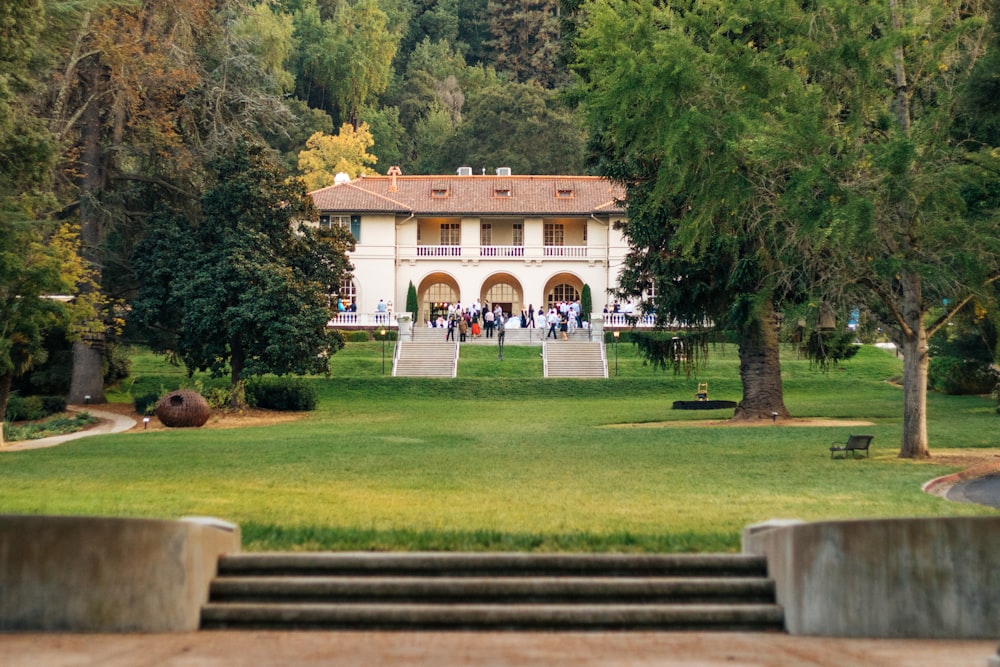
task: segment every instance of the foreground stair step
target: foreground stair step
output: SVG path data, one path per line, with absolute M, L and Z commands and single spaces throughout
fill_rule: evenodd
M 721 574 L 736 576 L 766 576 L 766 559 L 756 555 L 734 554 L 549 554 L 490 552 L 475 553 L 443 552 L 374 553 L 370 552 L 315 552 L 311 553 L 265 552 L 223 556 L 219 562 L 219 574 L 317 574 L 321 573 L 359 575 L 384 573 L 453 576 L 478 573 L 497 576 L 513 573 L 526 576 L 547 573 L 565 576 L 579 575 L 672 576 L 711 576 Z
M 774 582 L 759 578 L 709 578 L 523 577 L 224 577 L 216 580 L 211 587 L 211 599 L 216 602 L 343 601 L 412 601 L 459 602 L 473 599 L 479 601 L 580 602 L 669 601 L 701 602 L 774 601 Z
M 432 552 L 412 553 L 328 552 L 241 554 L 220 558 L 218 575 L 211 585 L 209 603 L 202 608 L 202 627 L 259 629 L 512 630 L 713 630 L 782 631 L 784 611 L 776 604 L 774 583 L 767 576 L 767 562 L 759 556 L 736 554 L 686 554 L 676 555 L 473 553 Z
M 519 605 L 342 604 L 241 604 L 219 605 L 210 603 L 202 611 L 202 626 L 207 629 L 235 628 L 256 629 L 268 628 L 329 629 L 363 628 L 372 630 L 419 629 L 594 630 L 599 629 L 743 630 L 781 630 L 784 615 L 778 605 L 605 605 L 594 607 L 575 605 Z

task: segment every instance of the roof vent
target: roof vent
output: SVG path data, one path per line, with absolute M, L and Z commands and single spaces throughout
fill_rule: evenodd
M 463 166 L 458 168 L 458 176 L 472 176 L 472 168 L 468 166 Z
M 496 170 L 496 176 L 504 176 L 508 177 L 512 175 L 511 168 L 509 167 L 498 167 Z
M 340 172 L 335 175 L 334 184 L 337 185 L 348 183 L 351 181 L 350 175 L 344 172 Z

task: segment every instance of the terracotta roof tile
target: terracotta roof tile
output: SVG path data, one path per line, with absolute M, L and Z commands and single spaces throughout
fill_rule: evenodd
M 618 201 L 624 197 L 624 190 L 602 178 L 583 176 L 436 176 L 367 176 L 345 184 L 331 186 L 311 193 L 318 209 L 329 212 L 414 214 L 419 215 L 477 216 L 504 215 L 587 215 L 600 212 L 606 214 L 625 213 Z M 434 196 L 434 191 L 447 188 L 447 197 Z M 503 196 L 497 191 L 510 190 L 510 196 Z

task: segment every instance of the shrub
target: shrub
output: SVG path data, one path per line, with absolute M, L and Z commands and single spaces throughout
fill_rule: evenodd
M 415 323 L 419 318 L 419 312 L 418 314 L 419 307 L 417 291 L 412 281 L 410 281 L 407 289 L 406 306 L 407 312 L 409 312 Z
M 17 395 L 10 395 L 6 415 L 7 421 L 32 421 L 42 419 L 50 415 L 64 412 L 66 408 L 66 402 L 64 398 L 57 396 L 32 396 L 24 397 Z
M 369 332 L 365 330 L 360 330 L 358 331 L 352 331 L 346 335 L 346 339 L 350 342 L 368 342 L 371 338 Z
M 313 385 L 300 378 L 281 377 L 255 380 L 246 384 L 246 397 L 248 404 L 254 407 L 283 411 L 310 411 L 316 408 L 318 393 Z
M 134 397 L 133 402 L 136 412 L 142 415 L 152 415 L 155 411 L 156 404 L 159 399 L 159 394 L 154 392 L 147 392 Z
M 963 359 L 947 356 L 931 358 L 928 374 L 928 383 L 930 387 L 939 392 L 952 395 L 971 395 L 988 394 L 995 388 L 1000 377 L 989 365 L 975 360 Z
M 104 382 L 107 384 L 113 384 L 130 376 L 132 363 L 130 353 L 130 349 L 126 346 L 118 344 L 108 343 L 105 348 L 103 361 L 104 365 Z
M 46 416 L 49 415 L 65 412 L 67 403 L 65 398 L 61 396 L 41 396 L 42 408 Z

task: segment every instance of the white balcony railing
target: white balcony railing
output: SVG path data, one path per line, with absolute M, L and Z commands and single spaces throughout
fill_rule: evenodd
M 547 258 L 566 260 L 597 258 L 607 254 L 608 248 L 604 246 L 590 246 L 494 245 L 483 246 L 473 245 L 469 246 L 455 245 L 409 245 L 396 247 L 397 258 L 406 259 L 465 259 L 475 257 L 483 259 L 538 258 Z
M 587 246 L 544 246 L 544 257 L 573 258 L 587 258 Z
M 453 257 L 462 257 L 462 246 L 454 245 L 439 245 L 435 246 L 429 245 L 420 245 L 416 247 L 416 253 L 417 257 L 428 257 L 432 258 Z
M 394 327 L 398 326 L 395 313 L 389 311 L 387 312 L 339 312 L 327 322 L 327 326 L 332 328 L 347 327 Z
M 625 328 L 634 326 L 639 327 L 653 327 L 656 323 L 656 318 L 655 314 L 651 314 L 643 315 L 639 313 L 634 313 L 630 314 L 622 312 L 615 313 L 614 312 L 603 314 L 605 328 Z
M 523 257 L 525 253 L 525 246 L 480 246 L 479 251 L 480 257 L 506 258 L 515 257 Z

